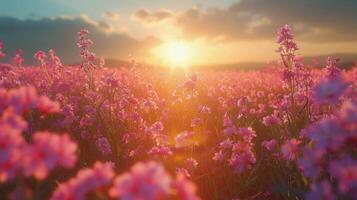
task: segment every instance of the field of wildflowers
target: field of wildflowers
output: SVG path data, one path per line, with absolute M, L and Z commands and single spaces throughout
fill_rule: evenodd
M 89 38 L 89 31 L 81 30 L 78 34 L 78 45 L 83 62 L 77 66 L 64 66 L 53 50 L 37 52 L 34 57 L 38 62 L 38 66 L 24 66 L 23 51 L 18 50 L 10 63 L 0 63 L 0 199 L 51 199 L 55 200 L 106 199 L 140 200 L 171 199 L 195 200 L 202 199 L 240 199 L 244 200 L 261 199 L 303 199 L 314 200 L 357 199 L 357 69 L 343 70 L 338 68 L 338 59 L 328 57 L 325 69 L 316 69 L 304 65 L 297 53 L 299 48 L 295 42 L 291 28 L 287 24 L 277 31 L 278 53 L 282 59 L 273 67 L 258 71 L 197 71 L 150 69 L 137 67 L 109 69 L 104 67 L 104 61 L 97 58 L 90 48 L 93 43 Z M 6 49 L 0 41 L 0 59 L 6 56 Z

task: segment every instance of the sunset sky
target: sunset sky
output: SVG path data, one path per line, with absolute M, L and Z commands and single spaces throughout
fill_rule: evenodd
M 296 38 L 301 49 L 300 53 L 307 56 L 311 55 L 341 53 L 357 53 L 357 1 L 349 0 L 301 0 L 297 1 L 277 0 L 184 0 L 177 1 L 160 0 L 11 0 L 0 0 L 0 40 L 4 41 L 6 51 L 11 52 L 20 48 L 25 50 L 27 58 L 37 50 L 54 48 L 66 62 L 74 62 L 78 57 L 78 52 L 75 45 L 77 31 L 82 28 L 88 28 L 95 43 L 93 50 L 101 57 L 125 60 L 134 59 L 147 63 L 166 64 L 165 43 L 180 42 L 186 44 L 189 55 L 187 59 L 190 65 L 248 62 L 263 62 L 276 59 L 275 33 L 277 28 L 286 23 L 292 24 L 296 33 Z

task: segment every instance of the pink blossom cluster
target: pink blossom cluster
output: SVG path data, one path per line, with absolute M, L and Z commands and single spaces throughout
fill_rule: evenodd
M 67 168 L 72 168 L 75 164 L 77 160 L 76 152 L 77 148 L 77 144 L 70 139 L 68 134 L 59 135 L 55 133 L 44 131 L 38 131 L 32 134 L 29 143 L 22 134 L 29 128 L 29 124 L 25 120 L 23 116 L 34 111 L 36 109 L 45 115 L 52 113 L 60 112 L 59 105 L 44 96 L 38 96 L 34 87 L 21 87 L 23 88 L 9 90 L 3 89 L 0 90 L 0 98 L 1 102 L 0 111 L 0 170 L 0 182 L 14 181 L 15 177 L 23 176 L 28 177 L 32 176 L 37 179 L 41 180 L 47 177 L 49 172 L 59 166 Z
M 177 178 L 175 179 L 172 178 L 159 163 L 153 162 L 149 162 L 145 163 L 138 163 L 133 166 L 130 171 L 123 174 L 115 178 L 113 187 L 110 188 L 109 195 L 117 199 L 145 199 L 150 200 L 163 199 L 175 196 L 180 199 L 185 200 L 200 200 L 196 193 L 196 186 L 191 182 L 186 179 L 182 174 L 178 174 Z

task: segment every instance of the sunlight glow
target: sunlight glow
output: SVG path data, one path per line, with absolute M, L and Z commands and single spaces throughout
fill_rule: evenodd
M 187 67 L 189 63 L 191 53 L 188 44 L 182 41 L 171 41 L 163 44 L 163 45 L 160 49 L 160 54 L 165 58 L 163 58 L 170 67 Z

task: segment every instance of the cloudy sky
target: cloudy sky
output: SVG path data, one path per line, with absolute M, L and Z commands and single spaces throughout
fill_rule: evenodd
M 308 56 L 313 55 L 341 53 L 357 53 L 357 1 L 351 0 L 221 0 L 182 0 L 178 1 L 160 0 L 13 0 L 0 0 L 0 40 L 4 41 L 6 51 L 10 54 L 17 49 L 24 49 L 28 58 L 37 50 L 56 49 L 59 55 L 67 62 L 75 62 L 78 58 L 78 52 L 76 48 L 76 32 L 82 28 L 90 29 L 95 44 L 93 49 L 99 56 L 123 60 L 136 59 L 142 62 L 153 63 L 165 63 L 164 52 L 160 51 L 160 46 L 171 41 L 184 41 L 190 51 L 190 64 L 206 64 L 248 62 L 263 62 L 276 59 L 275 31 L 278 27 L 287 23 L 294 27 L 297 40 L 301 49 L 300 53 Z

